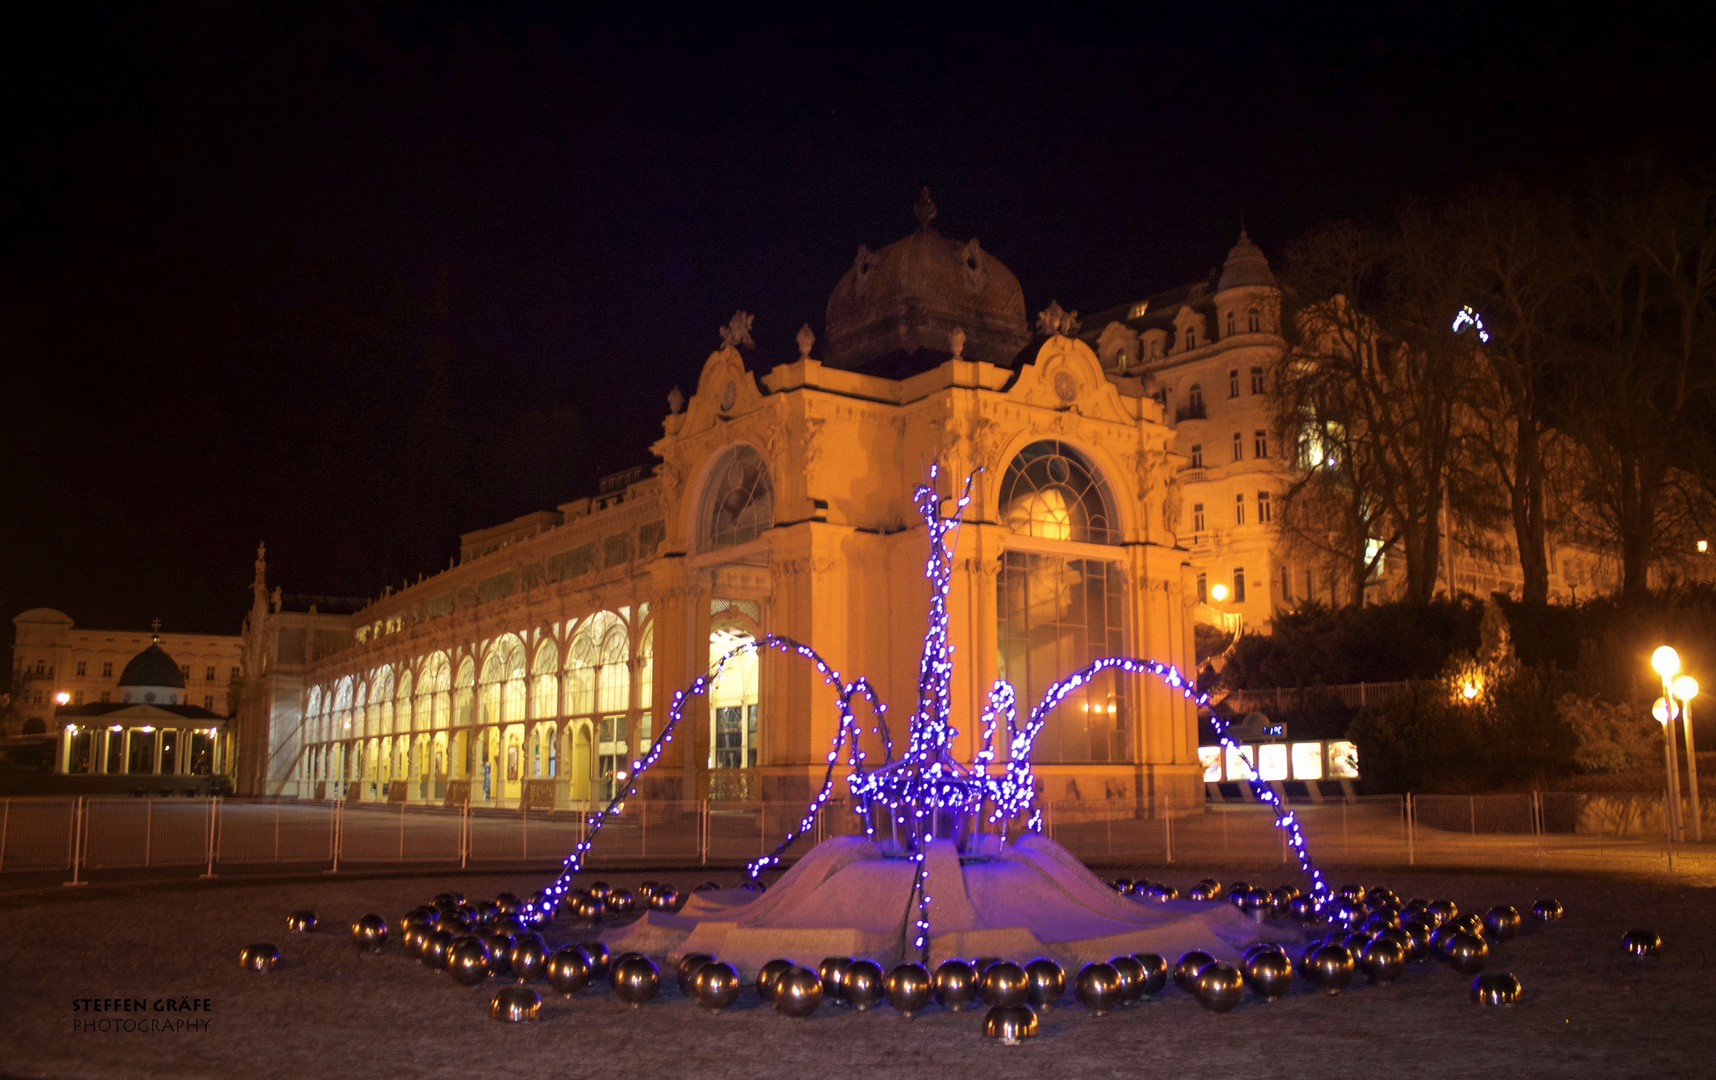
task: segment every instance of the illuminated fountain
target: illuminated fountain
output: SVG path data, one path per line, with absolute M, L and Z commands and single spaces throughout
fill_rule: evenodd
M 622 788 L 552 882 L 526 908 L 525 919 L 541 919 L 564 899 L 607 818 L 618 815 L 675 734 L 689 698 L 707 693 L 729 660 L 748 650 L 770 648 L 804 657 L 835 691 L 840 720 L 821 787 L 798 825 L 770 852 L 747 866 L 753 881 L 810 828 L 833 790 L 836 770 L 844 753 L 852 802 L 863 823 L 863 834 L 830 838 L 809 851 L 765 894 L 743 888 L 695 893 L 678 913 L 651 911 L 635 922 L 602 934 L 610 949 L 658 955 L 711 954 L 750 974 L 775 957 L 867 956 L 881 963 L 985 955 L 1024 961 L 1046 955 L 1070 966 L 1126 952 L 1180 953 L 1198 948 L 1223 956 L 1264 937 L 1263 928 L 1229 904 L 1188 901 L 1146 902 L 1116 894 L 1064 849 L 1041 834 L 1031 766 L 1032 745 L 1050 713 L 1069 695 L 1105 669 L 1156 676 L 1202 707 L 1208 700 L 1176 668 L 1140 658 L 1104 657 L 1053 685 L 1020 724 L 1012 686 L 997 680 L 980 718 L 981 746 L 970 763 L 954 759 L 947 600 L 952 572 L 947 536 L 971 500 L 969 479 L 951 517 L 941 515 L 933 468 L 929 483 L 914 491 L 914 501 L 928 528 L 931 601 L 909 742 L 896 760 L 883 706 L 863 677 L 847 682 L 809 646 L 774 634 L 741 645 L 673 698 L 662 733 L 645 754 L 632 762 Z M 1266 785 L 1258 785 L 1311 881 L 1313 901 L 1320 907 L 1332 897 L 1328 885 L 1309 859 L 1297 819 Z M 871 708 L 885 761 L 868 768 L 853 703 L 862 698 Z M 1224 722 L 1211 714 L 1219 741 L 1233 747 Z M 1007 759 L 996 763 L 997 732 L 1005 733 Z

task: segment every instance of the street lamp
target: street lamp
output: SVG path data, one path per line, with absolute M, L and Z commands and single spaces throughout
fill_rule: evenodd
M 1697 696 L 1699 689 L 1697 681 L 1691 675 L 1681 675 L 1673 680 L 1672 687 L 1675 697 L 1679 699 L 1688 759 L 1688 785 L 1693 841 L 1701 841 L 1701 818 L 1696 770 L 1696 754 L 1690 707 L 1691 700 Z
M 1663 696 L 1656 702 L 1660 709 L 1653 708 L 1653 713 L 1664 727 L 1666 743 L 1665 760 L 1668 774 L 1669 820 L 1671 837 L 1683 841 L 1684 833 L 1681 823 L 1677 752 L 1673 722 L 1678 711 L 1674 704 L 1673 680 L 1680 670 L 1679 654 L 1670 646 L 1665 645 L 1657 648 L 1651 656 L 1651 665 L 1662 680 Z
M 1228 593 L 1227 587 L 1223 584 L 1218 582 L 1211 587 L 1210 594 L 1213 600 L 1219 604 L 1226 600 Z

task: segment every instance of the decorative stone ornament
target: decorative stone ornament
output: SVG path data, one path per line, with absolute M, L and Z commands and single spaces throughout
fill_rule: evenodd
M 735 349 L 744 348 L 753 348 L 755 344 L 751 334 L 755 316 L 740 310 L 735 312 L 727 324 L 719 329 L 722 347 Z
M 799 349 L 799 356 L 801 360 L 810 359 L 810 353 L 816 339 L 815 333 L 807 323 L 801 326 L 794 339 Z

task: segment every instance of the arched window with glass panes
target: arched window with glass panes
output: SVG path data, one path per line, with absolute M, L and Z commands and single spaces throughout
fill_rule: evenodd
M 728 449 L 717 462 L 711 474 L 703 511 L 703 531 L 706 550 L 713 550 L 744 543 L 754 539 L 773 525 L 773 498 L 771 478 L 766 463 L 754 448 L 741 444 Z
M 1125 589 L 1118 545 L 1122 538 L 1110 492 L 1091 462 L 1081 451 L 1054 439 L 1027 444 L 1010 462 L 1001 479 L 998 494 L 1000 521 L 1018 541 L 1005 543 L 997 597 L 1000 675 L 1014 687 L 1023 708 L 1040 700 L 1050 685 L 1101 657 L 1126 654 Z M 1068 696 L 1051 716 L 1037 740 L 1032 758 L 1039 763 L 1101 763 L 1129 761 L 1133 758 L 1129 677 L 1105 671 Z

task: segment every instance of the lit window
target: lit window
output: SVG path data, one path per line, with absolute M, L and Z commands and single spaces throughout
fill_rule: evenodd
M 1193 531 L 1201 533 L 1205 528 L 1205 523 L 1204 504 L 1200 502 L 1193 505 Z
M 1243 459 L 1243 435 L 1240 431 L 1233 434 L 1233 461 L 1239 461 Z
M 729 450 L 714 470 L 706 516 L 708 541 L 711 548 L 716 549 L 750 541 L 773 526 L 772 487 L 767 467 L 756 450 L 749 446 L 739 445 Z
M 1193 444 L 1191 448 L 1190 457 L 1190 467 L 1195 468 L 1201 468 L 1204 466 L 1203 457 L 1203 449 L 1201 444 Z
M 1244 495 L 1242 491 L 1236 495 L 1235 521 L 1236 525 L 1245 525 L 1245 510 Z
M 1257 746 L 1258 755 L 1257 766 L 1260 778 L 1265 781 L 1280 781 L 1288 779 L 1288 748 L 1285 744 L 1270 743 Z
M 1253 395 L 1264 393 L 1264 368 L 1255 366 L 1250 369 L 1250 391 Z
M 1231 369 L 1229 373 L 1230 393 L 1230 398 L 1237 398 L 1240 394 L 1240 374 L 1239 369 Z
M 1293 779 L 1307 781 L 1321 780 L 1323 774 L 1322 759 L 1322 744 L 1318 742 L 1303 742 L 1293 744 L 1291 748 L 1291 762 Z
M 1268 457 L 1267 434 L 1266 430 L 1262 429 L 1258 429 L 1254 431 L 1254 457 L 1261 459 Z
M 1257 519 L 1259 524 L 1266 524 L 1272 522 L 1272 505 L 1271 494 L 1266 491 L 1259 491 L 1257 495 L 1258 514 Z
M 1247 780 L 1252 777 L 1255 766 L 1255 747 L 1250 745 L 1238 746 L 1224 746 L 1224 754 L 1227 779 L 1231 781 Z
M 1043 440 L 1024 447 L 1009 465 L 1001 481 L 1000 496 L 1004 523 L 1015 533 L 1036 537 L 1099 544 L 1117 543 L 1120 538 L 1107 505 L 1106 494 L 1090 463 L 1077 451 L 1055 440 Z

